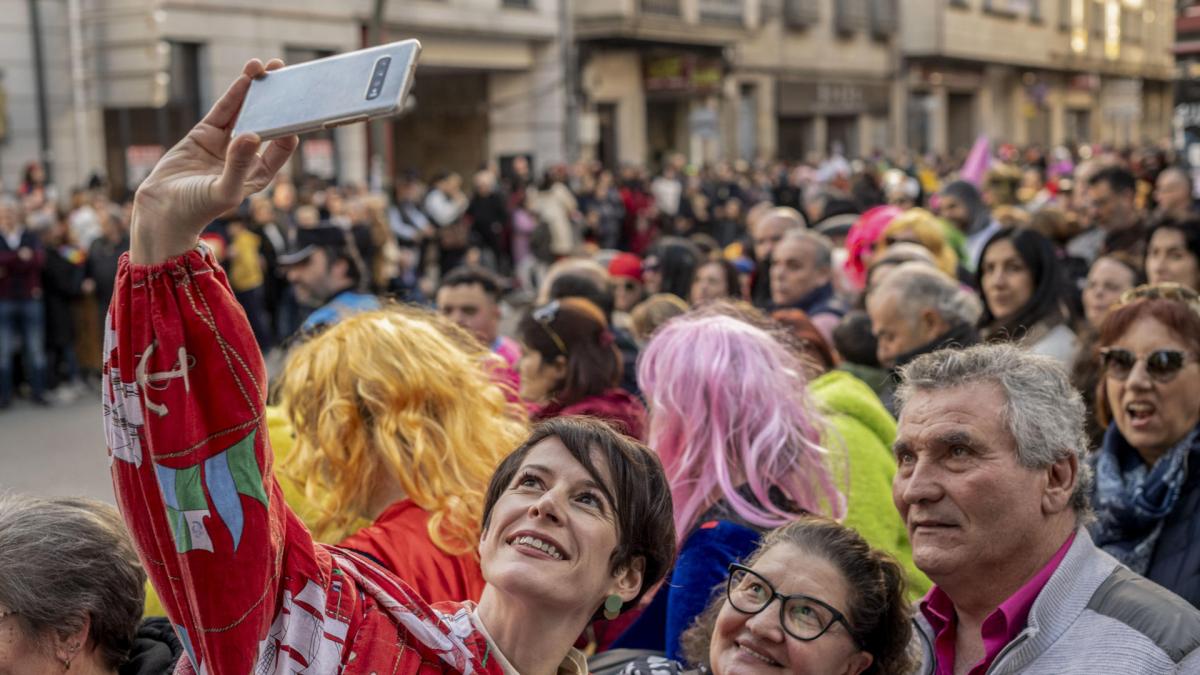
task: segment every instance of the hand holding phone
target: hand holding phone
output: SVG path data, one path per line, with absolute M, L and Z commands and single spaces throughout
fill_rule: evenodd
M 131 220 L 131 261 L 135 264 L 155 264 L 187 252 L 196 245 L 198 233 L 217 216 L 235 206 L 245 197 L 265 188 L 297 147 L 298 137 L 290 136 L 278 137 L 259 154 L 261 139 L 256 133 L 232 134 L 234 122 L 254 79 L 284 66 L 282 61 L 275 58 L 265 65 L 256 58 L 246 63 L 242 73 L 200 122 L 159 161 L 137 190 Z
M 234 135 L 252 131 L 265 140 L 293 134 L 302 134 L 357 122 L 393 116 L 403 112 L 405 100 L 410 89 L 421 46 L 417 40 L 406 40 L 316 60 L 272 71 L 252 83 L 235 126 Z

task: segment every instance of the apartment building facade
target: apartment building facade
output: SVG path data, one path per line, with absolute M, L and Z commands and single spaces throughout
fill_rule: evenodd
M 1120 144 L 1156 141 L 1171 134 L 1175 4 L 1170 0 L 384 0 L 384 39 L 419 38 L 424 46 L 410 115 L 385 124 L 381 143 L 362 124 L 305 137 L 291 171 L 355 183 L 413 173 L 426 177 L 440 169 L 470 172 L 485 162 L 503 163 L 524 154 L 539 167 L 578 157 L 655 166 L 668 152 L 682 151 L 694 162 L 728 159 L 802 158 L 840 150 L 851 156 L 905 148 L 946 153 L 965 148 L 981 133 L 1016 143 L 1108 142 Z M 78 185 L 97 172 L 119 187 L 132 187 L 208 107 L 247 58 L 280 55 L 294 63 L 367 45 L 376 0 L 56 0 L 0 0 L 0 175 L 11 188 L 28 159 L 46 160 L 60 185 Z
M 905 3 L 901 25 L 902 77 L 897 83 L 903 145 L 920 151 L 953 152 L 968 147 L 980 133 L 1019 144 L 1036 143 L 1046 146 L 1069 142 L 1101 142 L 1119 145 L 1153 142 L 1169 137 L 1172 108 L 1174 3 L 1170 0 L 931 0 Z
M 155 161 L 201 117 L 248 58 L 282 56 L 291 64 L 365 46 L 374 8 L 374 0 L 296 0 L 248 3 L 237 0 L 0 0 L 0 92 L 8 121 L 0 149 L 0 174 L 11 183 L 26 160 L 45 159 L 60 185 L 79 185 L 92 173 L 107 175 L 117 190 L 136 185 Z M 384 2 L 383 39 L 418 38 L 423 45 L 411 113 L 385 125 L 383 148 L 373 153 L 366 125 L 355 125 L 305 137 L 291 168 L 294 173 L 361 183 L 371 178 L 372 156 L 381 159 L 377 178 L 383 182 L 410 171 L 426 177 L 439 169 L 471 172 L 487 162 L 521 154 L 542 162 L 564 160 L 565 91 L 559 37 L 562 27 L 561 0 L 388 0 Z M 36 35 L 40 40 L 41 64 L 34 57 Z

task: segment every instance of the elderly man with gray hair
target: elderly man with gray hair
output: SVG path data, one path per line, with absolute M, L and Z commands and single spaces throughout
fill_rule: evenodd
M 901 414 L 894 450 L 898 465 L 892 496 L 908 528 L 915 563 L 936 585 L 920 603 L 916 620 L 924 658 L 922 673 L 964 675 L 988 673 L 1200 673 L 1200 614 L 1184 600 L 1140 577 L 1095 546 L 1083 525 L 1088 517 L 1089 477 L 1083 458 L 1087 450 L 1083 402 L 1056 361 L 1006 345 L 982 345 L 963 350 L 944 350 L 924 355 L 902 369 L 903 383 L 896 394 Z
M 980 342 L 974 327 L 982 311 L 978 298 L 936 268 L 920 262 L 908 262 L 888 271 L 868 293 L 866 307 L 877 342 L 877 356 L 881 366 L 896 368 L 904 365 L 921 355 L 951 346 L 968 347 Z
M 832 333 L 848 309 L 836 295 L 833 283 L 832 260 L 834 245 L 827 237 L 813 231 L 800 229 L 788 231 L 772 252 L 770 274 L 771 310 L 799 309 L 804 311 L 828 343 L 833 344 Z

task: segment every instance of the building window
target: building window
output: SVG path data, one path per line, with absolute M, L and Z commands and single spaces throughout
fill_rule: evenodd
M 531 6 L 531 0 L 502 0 L 502 7 L 506 8 L 525 9 L 529 9 Z
M 878 39 L 887 39 L 897 31 L 897 9 L 896 0 L 870 0 L 870 22 L 872 35 Z
M 969 8 L 968 0 L 949 0 L 949 4 L 952 6 L 964 8 Z
M 984 0 L 984 11 L 991 14 L 1013 18 L 1022 18 L 1037 21 L 1041 21 L 1041 14 L 1038 0 Z
M 867 28 L 868 22 L 866 0 L 841 0 L 835 3 L 835 10 L 834 21 L 836 31 L 845 35 L 850 35 Z
M 642 13 L 678 17 L 680 14 L 680 0 L 641 0 L 640 4 Z
M 1071 26 L 1072 6 L 1073 0 L 1058 0 L 1058 30 L 1065 31 L 1069 30 Z
M 701 21 L 705 22 L 722 23 L 738 25 L 744 23 L 745 15 L 744 0 L 699 0 L 699 13 Z
M 797 29 L 807 28 L 819 22 L 820 18 L 820 8 L 818 0 L 785 0 L 783 10 L 785 24 L 788 28 Z
M 179 109 L 185 119 L 192 120 L 191 124 L 198 122 L 204 113 L 202 83 L 203 54 L 204 46 L 198 43 L 180 42 L 170 42 L 170 60 L 167 73 L 169 77 L 167 96 L 168 104 Z

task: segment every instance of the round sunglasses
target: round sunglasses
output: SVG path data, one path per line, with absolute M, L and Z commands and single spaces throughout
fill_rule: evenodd
M 1144 357 L 1147 374 L 1155 381 L 1161 383 L 1170 382 L 1194 357 L 1179 350 L 1161 349 L 1152 352 Z M 1122 381 L 1127 379 L 1138 361 L 1144 360 L 1125 348 L 1110 348 L 1100 349 L 1101 362 L 1107 375 L 1114 379 Z

